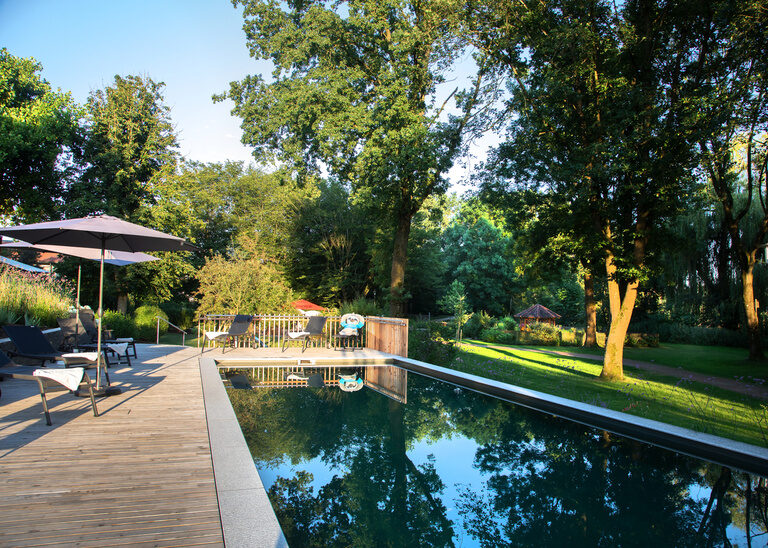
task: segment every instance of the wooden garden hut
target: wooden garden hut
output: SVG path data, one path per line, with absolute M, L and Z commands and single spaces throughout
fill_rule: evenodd
M 556 325 L 556 321 L 562 316 L 539 304 L 535 304 L 527 309 L 514 315 L 515 318 L 519 321 L 520 329 L 524 331 L 527 329 L 527 325 L 536 322 Z

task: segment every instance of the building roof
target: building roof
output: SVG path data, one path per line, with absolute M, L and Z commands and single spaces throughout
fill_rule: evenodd
M 320 311 L 325 310 L 325 308 L 303 299 L 301 299 L 291 303 L 291 306 L 299 310 L 316 310 Z
M 514 315 L 515 318 L 551 319 L 557 319 L 562 316 L 539 304 L 535 304 L 527 309 Z

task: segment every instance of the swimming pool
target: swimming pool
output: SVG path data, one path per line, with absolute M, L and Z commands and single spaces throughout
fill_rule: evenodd
M 347 393 L 335 387 L 229 390 L 229 396 L 261 477 L 287 539 L 292 546 L 499 546 L 503 545 L 538 546 L 688 546 L 733 544 L 746 545 L 748 529 L 752 546 L 765 546 L 768 540 L 766 517 L 766 479 L 750 475 L 544 414 L 424 376 L 411 374 L 407 380 L 407 404 L 369 389 Z

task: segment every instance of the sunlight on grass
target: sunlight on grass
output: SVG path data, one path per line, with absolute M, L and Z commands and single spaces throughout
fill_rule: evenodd
M 625 380 L 621 382 L 609 382 L 598 379 L 602 366 L 601 362 L 542 354 L 515 347 L 496 349 L 477 347 L 462 347 L 458 357 L 450 366 L 455 369 L 495 379 L 522 387 L 547 393 L 597 406 L 761 446 L 768 447 L 768 409 L 762 401 L 721 389 L 686 380 L 632 370 L 625 373 Z

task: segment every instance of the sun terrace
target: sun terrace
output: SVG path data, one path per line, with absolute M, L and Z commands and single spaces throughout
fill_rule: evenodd
M 408 320 L 370 316 L 358 339 L 341 341 L 339 318 L 329 318 L 322 337 L 311 341 L 306 349 L 293 340 L 282 351 L 283 340 L 306 320 L 302 316 L 255 316 L 245 337 L 193 347 L 143 344 L 131 368 L 120 364 L 109 373 L 123 393 L 98 400 L 100 417 L 92 416 L 87 401 L 62 392 L 48 395 L 53 425 L 45 425 L 34 384 L 11 381 L 2 383 L 0 434 L 2 544 L 19 546 L 55 543 L 108 546 L 122 544 L 183 545 L 279 546 L 306 533 L 323 539 L 323 520 L 342 531 L 333 516 L 322 514 L 284 533 L 278 517 L 285 509 L 288 484 L 317 506 L 331 485 L 343 485 L 339 498 L 350 499 L 349 482 L 365 484 L 368 521 L 348 508 L 360 529 L 344 533 L 361 542 L 420 541 L 431 535 L 447 544 L 475 545 L 495 529 L 498 542 L 507 532 L 524 533 L 506 524 L 504 516 L 488 512 L 483 526 L 471 509 L 488 506 L 495 493 L 486 489 L 503 481 L 528 486 L 517 497 L 555 486 L 547 471 L 566 473 L 577 487 L 591 469 L 579 470 L 577 463 L 603 459 L 619 474 L 611 480 L 614 489 L 632 489 L 630 478 L 639 477 L 662 492 L 672 484 L 658 477 L 677 478 L 691 495 L 686 501 L 702 511 L 695 526 L 706 536 L 723 493 L 717 493 L 718 470 L 733 470 L 739 485 L 757 489 L 768 472 L 767 450 L 540 393 L 408 359 Z M 540 452 L 554 442 L 566 456 L 571 445 L 588 445 L 568 466 L 549 460 L 518 461 L 522 456 Z M 232 315 L 201 317 L 198 333 L 227 331 Z M 568 498 L 559 501 L 563 521 L 571 511 L 591 515 L 592 510 Z M 340 375 L 354 375 L 364 386 L 347 394 L 339 388 Z M 518 439 L 504 429 L 513 424 L 527 424 L 531 432 Z M 495 444 L 504 448 L 496 464 L 489 464 L 487 452 Z M 744 533 L 729 526 L 722 534 L 733 540 L 743 540 Z M 589 526 L 593 540 L 610 529 L 607 524 Z M 709 470 L 716 480 L 708 484 L 695 470 Z M 360 456 L 380 453 L 379 460 L 364 461 L 359 471 Z M 673 533 L 682 540 L 693 529 L 680 528 Z M 394 527 L 392 515 L 400 515 L 405 526 Z M 605 506 L 619 503 L 605 492 Z M 291 484 L 293 474 L 309 483 Z M 464 458 L 466 469 L 451 471 Z M 417 424 L 425 431 L 417 435 L 411 429 Z M 609 457 L 599 447 L 614 447 Z M 539 514 L 550 504 L 541 499 Z M 378 532 L 376 519 L 387 526 Z M 306 455 L 307 447 L 323 446 Z

